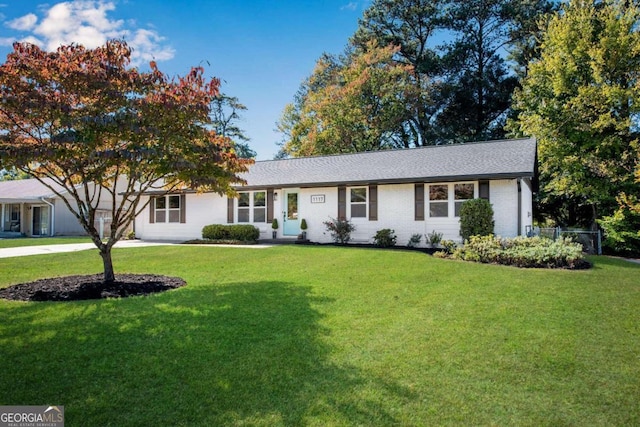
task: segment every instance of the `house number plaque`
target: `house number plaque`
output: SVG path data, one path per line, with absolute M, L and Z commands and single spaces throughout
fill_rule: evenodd
M 325 195 L 311 195 L 311 203 L 325 203 Z

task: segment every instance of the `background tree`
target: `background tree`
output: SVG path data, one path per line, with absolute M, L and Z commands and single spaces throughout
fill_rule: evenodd
M 328 103 L 334 103 L 347 93 L 327 90 L 333 75 L 367 73 L 366 69 L 359 68 L 354 58 L 367 56 L 369 50 L 389 46 L 396 46 L 391 58 L 383 61 L 388 73 L 403 67 L 409 72 L 395 96 L 405 107 L 401 114 L 399 107 L 394 119 L 401 119 L 402 123 L 394 126 L 393 137 L 380 142 L 378 148 L 392 147 L 407 148 L 428 145 L 504 138 L 506 118 L 512 115 L 511 96 L 517 85 L 517 76 L 526 72 L 526 62 L 537 54 L 535 21 L 553 8 L 553 2 L 544 0 L 374 0 L 364 14 L 344 56 L 346 61 L 324 55 L 311 78 L 304 82 L 293 103 L 285 109 L 278 126 L 284 137 L 282 155 L 310 154 L 315 151 L 290 149 L 286 147 L 303 147 L 308 142 L 307 137 L 318 133 L 318 125 L 309 121 L 323 114 L 319 108 Z M 325 138 L 320 142 L 327 152 L 344 152 L 344 143 L 357 150 L 373 149 L 371 142 L 358 146 L 345 141 L 329 140 L 346 135 L 324 133 Z M 321 130 L 340 127 L 345 115 L 326 115 Z M 370 97 L 352 97 L 349 111 L 363 110 Z M 355 133 L 347 137 L 355 138 L 357 133 L 370 126 L 362 115 L 360 121 L 353 119 L 350 124 Z
M 441 60 L 442 50 L 435 40 L 442 33 L 447 7 L 447 0 L 375 0 L 364 13 L 357 30 L 350 43 L 364 50 L 373 39 L 381 46 L 391 45 L 400 47 L 394 59 L 401 64 L 413 67 L 413 85 L 418 95 L 417 103 L 408 104 L 412 112 L 406 124 L 412 139 L 410 143 L 414 146 L 431 145 L 437 143 L 433 120 L 438 111 L 437 101 L 440 97 L 443 70 Z
M 462 142 L 497 139 L 505 137 L 504 126 L 511 103 L 511 95 L 517 84 L 517 79 L 504 58 L 506 49 L 515 42 L 518 35 L 514 28 L 518 26 L 517 19 L 520 2 L 499 0 L 450 1 L 447 16 L 443 20 L 444 27 L 454 33 L 454 40 L 446 44 L 443 53 L 443 87 L 439 112 L 436 118 L 436 126 L 438 130 L 438 142 Z
M 392 58 L 398 49 L 391 46 L 379 47 L 372 41 L 365 52 L 355 51 L 341 61 L 333 57 L 325 56 L 319 60 L 313 74 L 307 81 L 304 96 L 300 96 L 300 104 L 287 106 L 278 127 L 290 137 L 282 149 L 290 155 L 301 156 L 379 150 L 403 145 L 406 138 L 404 124 L 408 116 L 407 102 L 412 99 L 412 86 L 409 82 L 413 68 L 395 63 Z
M 78 45 L 63 46 L 51 54 L 29 43 L 17 43 L 0 68 L 0 168 L 14 168 L 40 181 L 63 200 L 99 249 L 103 262 L 105 283 L 115 280 L 110 248 L 121 238 L 127 227 L 146 206 L 141 202 L 143 192 L 154 190 L 162 194 L 187 187 L 230 194 L 232 183 L 241 182 L 237 174 L 246 170 L 247 161 L 238 158 L 229 139 L 211 131 L 210 105 L 218 94 L 219 80 L 203 78 L 203 68 L 193 68 L 189 74 L 169 80 L 152 61 L 150 73 L 128 67 L 132 50 L 122 41 L 109 41 L 102 47 L 87 49 Z M 109 239 L 103 243 L 95 226 L 97 208 L 104 199 L 110 203 L 112 222 Z
M 0 181 L 5 181 L 16 180 L 27 179 L 31 177 L 27 174 L 18 170 L 15 168 L 11 168 L 7 169 L 4 169 L 0 170 Z
M 238 97 L 231 97 L 221 93 L 221 94 L 214 98 L 211 107 L 211 117 L 213 129 L 218 135 L 230 138 L 233 141 L 237 155 L 241 158 L 250 159 L 256 157 L 257 153 L 248 146 L 250 140 L 239 126 L 237 122 L 242 119 L 241 112 L 246 111 L 247 107 L 239 102 Z
M 551 206 L 559 201 L 572 203 L 569 209 L 577 211 L 584 206 L 589 207 L 590 215 L 585 219 L 592 223 L 603 215 L 611 215 L 617 206 L 616 198 L 623 194 L 638 194 L 639 188 L 633 175 L 638 163 L 638 114 L 640 110 L 640 55 L 639 10 L 635 5 L 622 1 L 593 2 L 573 1 L 550 20 L 541 47 L 541 58 L 531 64 L 521 90 L 515 93 L 516 108 L 520 111 L 516 120 L 510 123 L 510 128 L 517 134 L 535 135 L 538 139 L 541 177 L 541 193 Z

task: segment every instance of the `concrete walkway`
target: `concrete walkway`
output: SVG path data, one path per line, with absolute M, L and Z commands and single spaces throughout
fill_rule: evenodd
M 30 246 L 0 249 L 0 258 L 36 255 L 69 252 L 73 252 L 93 249 L 97 250 L 96 246 L 92 243 L 77 243 L 73 244 L 60 244 L 52 245 Z M 148 242 L 137 240 L 124 240 L 116 243 L 115 248 L 120 248 L 143 247 L 150 246 L 171 245 L 176 243 Z
M 75 244 L 63 244 L 19 247 L 11 248 L 4 248 L 0 249 L 0 258 L 5 258 L 25 256 L 69 252 L 74 252 L 86 250 L 97 250 L 96 246 L 92 243 L 77 243 Z M 155 246 L 167 246 L 181 244 L 176 242 L 165 242 L 134 240 L 123 240 L 116 243 L 114 248 L 131 248 Z M 273 245 L 256 244 L 258 245 L 211 245 L 202 244 L 190 246 L 207 247 L 222 247 L 245 248 L 261 249 L 270 247 Z

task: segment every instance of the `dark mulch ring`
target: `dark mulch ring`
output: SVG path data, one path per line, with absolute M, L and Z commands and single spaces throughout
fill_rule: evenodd
M 0 298 L 12 300 L 33 301 L 70 301 L 111 298 L 120 298 L 157 293 L 185 286 L 186 282 L 180 278 L 148 274 L 122 274 L 116 275 L 116 281 L 110 284 L 104 284 L 102 274 L 90 275 L 71 276 L 42 279 L 33 282 L 14 285 L 0 290 Z

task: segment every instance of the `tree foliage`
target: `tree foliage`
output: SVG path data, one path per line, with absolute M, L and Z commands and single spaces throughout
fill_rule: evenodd
M 113 40 L 93 50 L 77 45 L 62 46 L 55 52 L 46 52 L 31 43 L 16 43 L 4 64 L 0 65 L 0 168 L 14 168 L 39 180 L 62 199 L 98 247 L 104 263 L 105 281 L 114 281 L 111 248 L 121 238 L 127 227 L 144 208 L 142 194 L 147 191 L 170 192 L 187 187 L 224 193 L 231 192 L 231 184 L 241 182 L 237 174 L 246 171 L 247 161 L 238 158 L 229 139 L 211 131 L 210 105 L 218 95 L 219 80 L 205 78 L 203 68 L 193 68 L 186 76 L 169 79 L 152 61 L 149 73 L 128 67 L 132 51 L 123 41 Z M 96 212 L 103 201 L 111 207 L 112 226 L 109 239 L 103 243 L 95 226 Z
M 365 12 L 347 49 L 345 62 L 326 55 L 321 58 L 311 78 L 304 82 L 292 105 L 287 106 L 279 123 L 279 129 L 284 135 L 282 155 L 344 152 L 344 145 L 358 151 L 383 148 L 405 148 L 446 143 L 495 139 L 505 136 L 504 125 L 511 111 L 511 95 L 517 84 L 517 73 L 524 71 L 526 61 L 537 54 L 534 21 L 553 8 L 553 2 L 544 0 L 471 0 L 463 2 L 455 0 L 375 0 Z M 397 107 L 385 110 L 385 127 L 371 121 L 371 115 L 357 113 L 374 104 L 371 97 L 353 97 L 336 109 L 342 115 L 331 115 L 321 109 L 324 104 L 340 102 L 347 96 L 346 90 L 336 90 L 335 84 L 348 86 L 345 76 L 349 75 L 352 83 L 360 72 L 360 80 L 364 80 L 367 69 L 372 67 L 371 58 L 376 58 L 385 67 L 377 67 L 377 75 L 369 84 L 379 81 L 394 82 L 389 91 L 379 96 L 394 102 Z M 378 144 L 371 142 L 356 144 L 341 140 L 343 133 L 325 133 L 324 138 L 316 139 L 318 115 L 323 117 L 322 130 L 350 126 L 352 131 L 347 137 L 366 140 L 379 135 L 363 133 L 363 129 L 384 128 Z M 380 57 L 377 50 L 394 47 L 390 57 Z M 407 73 L 400 82 L 392 75 L 404 69 Z M 313 150 L 298 150 L 307 142 L 317 148 Z M 364 62 L 368 67 L 359 67 Z
M 249 147 L 249 143 L 250 139 L 246 136 L 243 130 L 239 127 L 238 122 L 242 119 L 241 112 L 248 110 L 246 106 L 239 102 L 238 98 L 229 96 L 221 93 L 214 98 L 211 107 L 211 117 L 213 129 L 218 135 L 230 138 L 234 144 L 236 152 L 239 157 L 248 159 L 256 157 L 257 153 Z
M 519 114 L 509 127 L 517 133 L 534 135 L 538 138 L 542 193 L 549 204 L 558 198 L 591 207 L 591 222 L 601 215 L 611 215 L 616 206 L 616 197 L 622 193 L 639 194 L 633 175 L 639 160 L 638 121 L 640 110 L 640 34 L 638 30 L 640 11 L 635 5 L 624 1 L 610 1 L 599 3 L 572 1 L 550 20 L 541 45 L 541 58 L 530 65 L 528 74 L 514 97 Z
M 279 123 L 279 128 L 288 138 L 282 149 L 289 154 L 295 156 L 371 151 L 401 146 L 406 139 L 404 125 L 408 115 L 407 102 L 412 103 L 412 87 L 409 83 L 413 67 L 395 63 L 392 58 L 398 49 L 391 46 L 379 47 L 372 41 L 366 51 L 353 52 L 341 61 L 334 57 L 325 54 L 317 63 L 313 75 L 305 82 L 304 93 L 298 97 L 298 103 L 287 105 Z

